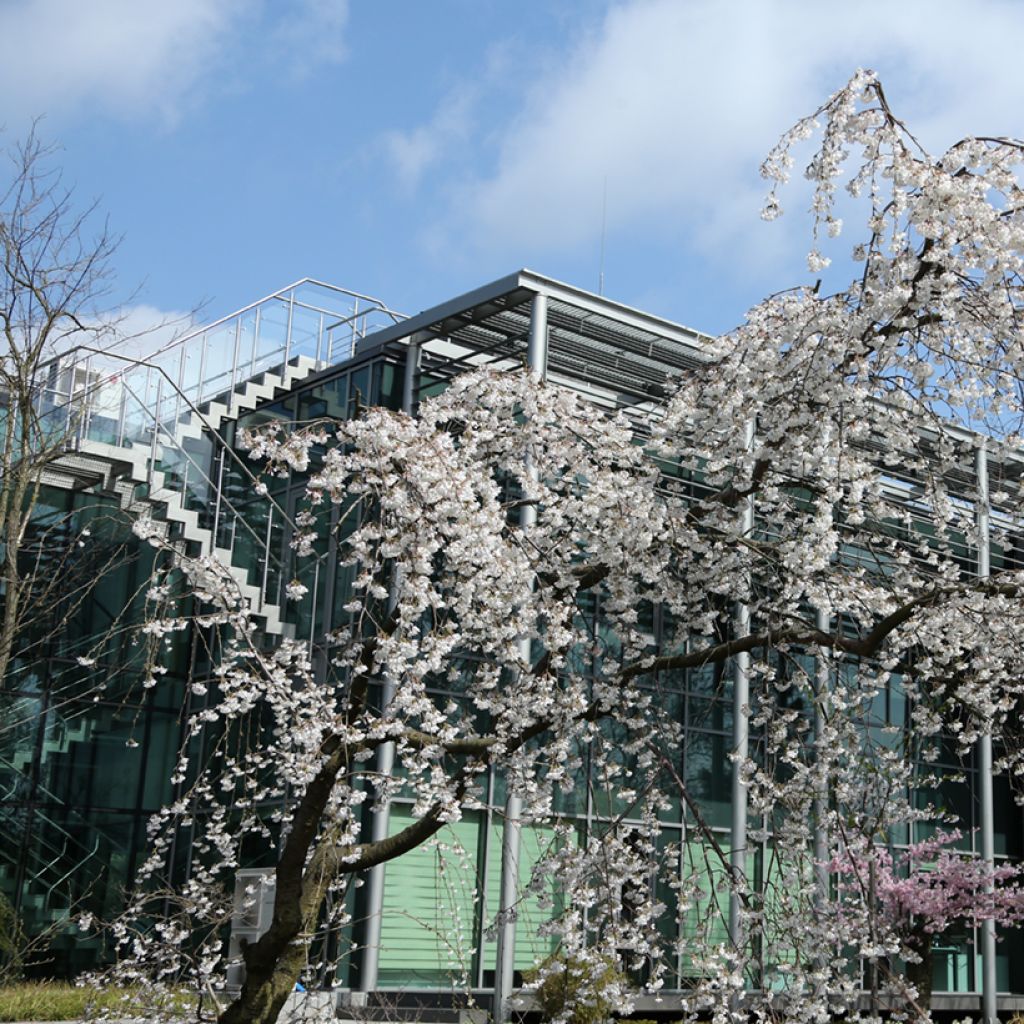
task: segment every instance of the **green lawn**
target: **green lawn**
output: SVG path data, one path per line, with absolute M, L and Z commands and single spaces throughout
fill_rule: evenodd
M 124 989 L 110 989 L 103 991 L 85 987 L 77 987 L 65 982 L 41 981 L 37 982 L 21 982 L 0 988 L 0 1022 L 21 1021 L 58 1021 L 75 1020 L 83 1017 L 87 1009 L 123 1009 L 126 1017 L 131 1015 L 130 1005 L 121 1001 L 131 993 Z M 183 995 L 175 998 L 180 1000 L 182 1009 L 187 1011 L 195 1003 L 190 997 Z

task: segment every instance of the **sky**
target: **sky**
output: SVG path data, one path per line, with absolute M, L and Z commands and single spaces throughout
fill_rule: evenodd
M 606 296 L 712 333 L 728 330 L 762 295 L 808 282 L 806 196 L 798 187 L 782 199 L 788 215 L 770 224 L 759 218 L 765 188 L 758 165 L 779 135 L 842 86 L 859 65 L 879 71 L 891 105 L 933 153 L 968 134 L 1024 135 L 1024 4 L 1018 0 L 858 0 L 856 4 L 810 0 L 158 0 L 0 0 L 0 121 L 7 146 L 23 138 L 34 117 L 81 204 L 96 203 L 122 241 L 114 259 L 114 302 L 130 302 L 132 323 L 201 307 L 201 319 L 214 319 L 306 275 L 379 297 L 397 311 L 416 312 L 523 267 L 596 292 L 602 279 Z

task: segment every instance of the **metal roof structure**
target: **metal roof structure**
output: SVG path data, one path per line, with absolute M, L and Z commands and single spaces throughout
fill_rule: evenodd
M 701 346 L 711 338 L 694 330 L 523 269 L 363 338 L 356 351 L 361 357 L 396 344 L 418 343 L 421 354 L 421 368 L 425 384 L 446 380 L 468 368 L 487 365 L 502 368 L 524 364 L 530 324 L 531 303 L 535 295 L 547 296 L 548 350 L 548 376 L 562 378 L 621 408 L 663 398 L 668 381 L 675 375 L 699 363 Z
M 401 359 L 409 344 L 417 345 L 420 373 L 415 401 L 437 390 L 460 373 L 480 366 L 509 369 L 525 365 L 533 299 L 542 295 L 547 299 L 548 355 L 548 378 L 569 386 L 605 408 L 627 410 L 639 423 L 656 411 L 677 377 L 698 365 L 712 336 L 534 272 L 524 268 L 423 311 L 353 339 L 351 358 L 346 365 L 389 353 Z M 972 501 L 977 486 L 974 452 L 984 436 L 947 422 L 942 432 L 962 449 L 958 465 L 946 470 L 945 481 L 952 494 Z M 1014 446 L 989 444 L 989 471 L 993 485 L 1019 494 L 1024 473 L 1024 456 Z M 907 471 L 891 470 L 893 498 L 913 501 L 922 488 L 918 474 L 907 466 Z M 337 373 L 337 364 L 310 375 L 303 386 L 310 386 Z M 922 427 L 922 440 L 925 451 L 934 443 L 934 428 Z

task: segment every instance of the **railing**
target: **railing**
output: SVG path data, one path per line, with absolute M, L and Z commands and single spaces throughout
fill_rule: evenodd
M 163 368 L 179 393 L 196 405 L 231 392 L 236 385 L 303 355 L 322 367 L 350 358 L 363 336 L 405 319 L 404 315 L 390 309 L 379 299 L 307 278 L 303 279 L 218 320 L 179 336 L 144 359 L 146 363 Z M 55 395 L 62 392 L 66 401 L 85 386 L 118 370 L 101 358 L 106 354 L 87 346 L 78 346 L 40 365 L 36 375 L 38 386 L 48 388 Z
M 196 512 L 200 527 L 209 532 L 209 554 L 218 549 L 250 578 L 255 570 L 269 586 L 262 588 L 258 611 L 266 601 L 280 605 L 281 563 L 271 543 L 273 525 L 294 531 L 295 525 L 271 496 L 248 500 L 246 509 L 239 509 L 229 498 L 224 485 L 225 467 L 229 465 L 236 478 L 241 478 L 247 496 L 255 494 L 256 479 L 245 460 L 226 443 L 208 419 L 173 383 L 163 367 L 112 353 L 94 353 L 125 366 L 123 371 L 95 381 L 73 394 L 58 405 L 48 388 L 37 393 L 37 409 L 47 436 L 61 436 L 68 451 L 85 451 L 85 442 L 95 442 L 115 448 L 142 451 L 145 478 L 134 482 L 145 484 L 155 501 L 160 491 L 177 494 L 183 508 Z M 232 557 L 240 543 L 245 550 L 242 562 Z M 216 465 L 218 478 L 215 483 L 207 471 Z M 265 534 L 252 524 L 253 519 L 266 528 Z M 94 354 L 81 346 L 78 354 Z M 192 435 L 202 427 L 199 437 Z
M 229 407 L 234 391 L 268 370 L 282 377 L 301 356 L 318 369 L 349 358 L 364 336 L 404 318 L 371 297 L 307 279 L 284 288 L 232 314 L 173 340 L 144 360 L 87 345 L 76 346 L 41 365 L 35 375 L 36 409 L 41 442 L 88 457 L 109 457 L 87 441 L 125 451 L 125 461 L 135 464 L 131 482 L 178 495 L 182 508 L 194 512 L 205 550 L 225 554 L 259 592 L 258 612 L 266 601 L 281 608 L 284 573 L 281 561 L 285 538 L 295 527 L 285 510 L 270 496 L 256 494 L 253 473 L 244 459 L 219 435 L 203 409 L 216 400 Z M 44 916 L 86 903 L 103 903 L 111 851 L 119 847 L 100 830 L 79 819 L 76 812 L 57 801 L 67 815 L 60 824 L 38 806 L 21 806 L 16 798 L 27 779 L 13 764 L 0 762 L 0 792 L 0 820 L 18 833 L 17 818 L 32 814 L 34 840 L 19 855 L 11 848 L 0 851 L 5 884 L 15 885 L 32 903 L 22 905 L 24 914 Z M 33 791 L 46 799 L 57 799 L 40 787 Z
M 0 796 L 0 809 L 9 816 L 15 814 L 19 791 L 34 791 L 36 800 L 41 799 L 56 806 L 60 806 L 67 822 L 78 825 L 92 832 L 96 832 L 112 849 L 120 846 L 114 836 L 99 828 L 88 818 L 38 781 L 32 782 L 24 771 L 5 757 L 0 757 L 0 771 L 10 780 L 10 788 Z M 83 845 L 74 836 L 56 823 L 52 823 L 54 827 L 71 841 Z M 74 742 L 84 742 L 80 738 Z
M 196 512 L 200 527 L 210 533 L 209 549 L 223 551 L 259 592 L 258 613 L 265 603 L 283 606 L 284 573 L 278 551 L 283 550 L 283 535 L 296 528 L 283 508 L 268 496 L 256 497 L 255 478 L 247 463 L 221 438 L 202 410 L 209 401 L 229 405 L 234 392 L 267 371 L 283 377 L 292 362 L 303 356 L 319 367 L 349 357 L 365 334 L 404 318 L 371 297 L 306 279 L 174 341 L 144 360 L 82 344 L 43 365 L 37 374 L 36 409 L 43 436 L 69 450 L 82 450 L 86 441 L 147 452 L 144 481 L 153 492 L 159 470 L 163 489 L 179 494 L 182 507 Z M 244 497 L 241 507 L 226 494 L 232 482 Z
M 53 915 L 102 907 L 108 894 L 107 887 L 117 881 L 108 877 L 112 852 L 128 855 L 126 850 L 43 787 L 36 785 L 37 797 L 52 801 L 64 811 L 67 823 L 78 822 L 86 834 L 76 835 L 42 811 L 40 807 L 21 808 L 12 802 L 20 785 L 27 782 L 22 772 L 5 759 L 0 764 L 5 773 L 12 773 L 12 788 L 0 798 L 0 821 L 11 834 L 25 836 L 26 826 L 21 815 L 32 815 L 31 840 L 24 851 L 25 861 L 18 873 L 18 847 L 5 849 L 3 859 L 14 873 L 6 885 L 14 901 L 21 904 L 21 914 L 29 928 L 37 923 L 28 919 L 39 913 Z M 27 904 L 24 900 L 33 896 L 42 901 L 38 907 Z

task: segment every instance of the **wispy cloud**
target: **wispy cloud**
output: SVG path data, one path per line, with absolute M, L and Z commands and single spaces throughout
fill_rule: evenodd
M 883 73 L 896 107 L 910 117 L 927 145 L 942 147 L 968 132 L 1022 133 L 1024 77 L 1015 73 L 1024 36 L 1024 5 L 1004 0 L 979 0 L 967 6 L 954 0 L 864 0 L 856 5 L 809 5 L 799 0 L 635 0 L 616 5 L 576 50 L 534 82 L 507 123 L 490 161 L 466 177 L 445 218 L 460 234 L 507 251 L 568 251 L 594 241 L 601 229 L 602 194 L 607 187 L 607 230 L 685 233 L 690 244 L 727 261 L 752 259 L 746 236 L 757 217 L 762 186 L 757 174 L 758 163 L 780 132 L 838 87 L 857 66 L 874 66 Z M 761 231 L 757 250 L 763 257 L 766 232 Z
M 405 189 L 413 191 L 428 171 L 441 163 L 468 140 L 473 126 L 473 111 L 476 98 L 473 91 L 466 88 L 448 94 L 440 104 L 429 122 L 418 126 L 407 132 L 388 132 L 381 141 L 387 160 Z
M 70 331 L 62 337 L 57 349 L 61 354 L 80 346 L 112 354 L 107 357 L 92 356 L 100 365 L 114 369 L 123 368 L 123 363 L 116 356 L 132 359 L 151 359 L 176 369 L 176 359 L 161 360 L 158 354 L 197 325 L 195 312 L 167 311 L 142 302 L 121 307 L 94 318 L 84 318 L 86 329 Z
M 270 58 L 304 70 L 343 58 L 348 0 L 182 0 L 146 4 L 135 0 L 8 0 L 0 6 L 0 36 L 4 41 L 4 59 L 0 64 L 0 119 L 17 129 L 25 118 L 48 114 L 109 114 L 128 118 L 153 117 L 172 124 L 189 102 L 207 94 L 217 74 L 228 66 L 237 65 L 236 77 L 257 72 Z
M 70 3 L 65 0 L 15 0 L 0 7 L 0 36 L 6 40 L 4 60 L 0 64 L 0 108 L 7 119 L 73 110 L 104 110 L 120 115 L 155 114 L 165 119 L 173 116 L 183 98 L 195 87 L 219 52 L 233 20 L 244 10 L 244 0 L 176 0 L 172 3 L 143 4 L 128 0 L 93 0 L 89 3 Z
M 348 50 L 345 34 L 349 13 L 348 0 L 294 0 L 285 16 L 280 17 L 273 35 L 275 44 L 294 74 L 301 78 L 310 74 L 320 65 L 338 63 L 346 57 Z

